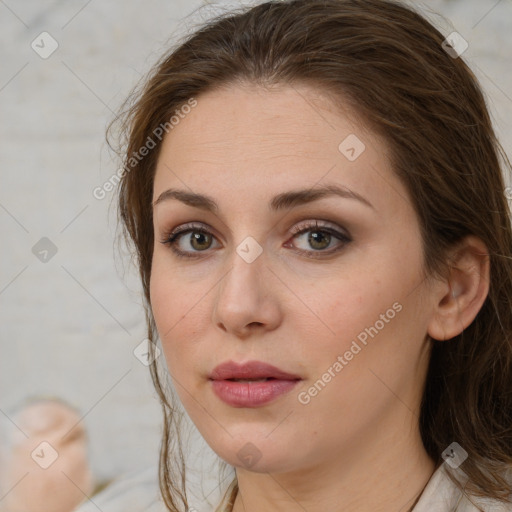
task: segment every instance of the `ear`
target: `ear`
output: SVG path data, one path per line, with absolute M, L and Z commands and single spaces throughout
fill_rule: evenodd
M 488 295 L 490 274 L 490 260 L 487 248 L 483 242 L 475 236 L 467 236 L 451 253 L 449 275 L 435 287 L 434 300 L 434 313 L 429 323 L 428 332 L 431 338 L 438 340 L 448 340 L 458 335 L 473 322 Z

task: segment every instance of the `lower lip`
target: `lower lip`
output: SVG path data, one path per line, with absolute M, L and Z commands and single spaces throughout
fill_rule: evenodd
M 225 380 L 211 380 L 214 393 L 224 402 L 234 407 L 255 407 L 267 404 L 282 395 L 290 391 L 300 381 L 280 380 L 276 379 L 263 382 L 240 382 Z

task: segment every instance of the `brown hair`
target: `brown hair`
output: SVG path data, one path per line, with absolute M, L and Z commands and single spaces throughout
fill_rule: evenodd
M 348 100 L 369 126 L 384 138 L 390 149 L 393 168 L 407 189 L 420 222 L 426 273 L 445 277 L 448 268 L 447 251 L 468 235 L 476 235 L 486 244 L 490 257 L 490 289 L 476 319 L 459 335 L 448 341 L 432 340 L 431 359 L 421 407 L 420 428 L 425 449 L 438 465 L 442 462 L 441 453 L 455 440 L 469 453 L 461 467 L 470 479 L 464 488 L 475 495 L 510 501 L 510 487 L 505 478 L 512 466 L 512 246 L 511 214 L 500 165 L 510 170 L 510 163 L 495 135 L 481 90 L 475 77 L 462 58 L 454 58 L 441 46 L 445 37 L 421 15 L 394 0 L 278 0 L 234 11 L 210 20 L 162 58 L 138 92 L 127 101 L 121 126 L 126 136 L 123 149 L 125 171 L 119 186 L 119 212 L 125 238 L 133 243 L 143 287 L 149 339 L 157 340 L 149 293 L 153 240 L 152 209 L 153 180 L 161 141 L 142 159 L 132 158 L 181 105 L 205 92 L 224 85 L 247 82 L 260 85 L 306 83 L 343 101 Z M 184 463 L 178 425 L 178 416 L 164 388 L 165 371 L 151 364 L 151 374 L 163 408 L 165 424 L 160 457 L 160 487 L 168 509 L 177 512 L 179 499 L 187 507 Z M 179 452 L 171 457 L 173 447 Z

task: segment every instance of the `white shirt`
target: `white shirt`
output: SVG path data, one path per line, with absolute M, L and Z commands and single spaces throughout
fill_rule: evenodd
M 468 496 L 455 485 L 446 473 L 447 469 L 446 463 L 442 463 L 439 467 L 433 474 L 422 493 L 418 502 L 412 512 L 512 512 L 512 503 L 507 505 L 495 500 L 474 497 Z M 465 481 L 464 474 L 459 470 L 449 469 L 455 474 L 459 476 L 459 480 Z
M 99 508 L 103 512 L 168 512 L 159 493 L 158 478 L 156 468 L 149 468 L 141 472 L 132 473 L 117 480 L 100 493 L 81 505 L 75 512 L 97 512 Z M 485 499 L 465 495 L 451 480 L 447 474 L 446 463 L 442 463 L 429 480 L 412 512 L 512 512 L 512 504 L 504 504 L 496 500 Z M 215 477 L 210 476 L 207 485 L 203 484 L 200 492 L 197 486 L 191 485 L 187 487 L 187 494 L 190 512 L 228 512 L 225 504 L 234 483 L 233 478 L 226 478 L 220 487 Z M 459 470 L 449 469 L 457 475 L 465 475 Z

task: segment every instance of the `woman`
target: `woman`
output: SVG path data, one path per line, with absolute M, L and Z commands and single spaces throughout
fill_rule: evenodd
M 180 402 L 204 439 L 234 475 L 218 479 L 223 498 L 216 510 L 246 511 L 427 511 L 512 510 L 512 230 L 502 171 L 511 167 L 495 136 L 478 82 L 461 57 L 465 40 L 456 34 L 447 39 L 419 14 L 400 3 L 382 0 L 288 0 L 263 3 L 210 21 L 160 60 L 123 119 L 127 137 L 119 191 L 119 210 L 125 234 L 135 247 L 146 304 L 151 361 L 160 343 L 168 368 L 150 367 L 166 421 L 160 460 L 160 488 L 168 511 L 193 509 L 186 493 L 184 460 L 179 437 Z M 169 375 L 178 396 L 164 386 Z

